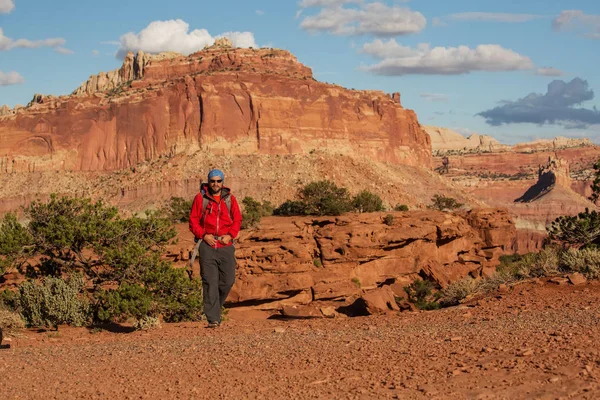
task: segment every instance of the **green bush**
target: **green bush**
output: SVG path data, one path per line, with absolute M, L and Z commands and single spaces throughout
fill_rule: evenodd
M 298 194 L 300 199 L 306 207 L 305 214 L 321 216 L 328 215 L 335 216 L 349 211 L 352 209 L 349 194 L 346 188 L 339 188 L 333 181 L 324 180 L 310 183 L 300 190 Z
M 455 198 L 447 197 L 442 195 L 436 194 L 431 199 L 432 203 L 428 208 L 440 211 L 450 210 L 454 210 L 459 208 L 463 206 L 463 203 L 458 203 Z
M 259 224 L 262 217 L 265 216 L 272 215 L 274 210 L 272 205 L 267 201 L 263 202 L 262 204 L 251 197 L 246 196 L 242 201 L 244 207 L 244 211 L 242 217 L 242 229 L 247 229 L 255 227 Z
M 565 245 L 583 247 L 600 244 L 600 213 L 586 209 L 585 212 L 581 212 L 576 216 L 562 216 L 553 221 L 549 231 L 549 235 L 551 239 Z
M 432 299 L 432 291 L 434 286 L 431 282 L 417 279 L 411 285 L 404 287 L 404 289 L 408 296 L 408 301 L 415 304 L 419 309 L 426 310 L 430 310 L 439 309 L 440 305 Z
M 89 199 L 52 196 L 47 203 L 35 202 L 25 209 L 25 217 L 31 222 L 26 226 L 19 225 L 14 217 L 8 217 L 0 228 L 0 249 L 5 249 L 0 259 L 7 260 L 12 256 L 15 261 L 21 252 L 32 264 L 29 269 L 35 272 L 34 276 L 43 278 L 41 284 L 31 281 L 21 285 L 14 309 L 21 312 L 30 326 L 49 326 L 64 323 L 79 325 L 85 323 L 92 314 L 100 321 L 134 318 L 139 321 L 149 318 L 161 316 L 167 321 L 177 321 L 189 319 L 199 320 L 202 304 L 202 298 L 199 283 L 190 281 L 184 270 L 174 269 L 170 263 L 160 259 L 166 244 L 170 243 L 176 233 L 170 221 L 154 212 L 128 218 L 121 218 L 114 207 L 109 207 L 100 202 L 93 203 Z M 94 307 L 90 309 L 87 298 L 76 283 L 85 278 L 92 287 L 90 291 Z M 116 285 L 118 289 L 107 292 L 101 289 L 105 284 Z M 4 291 L 3 303 L 12 301 Z M 63 281 L 62 276 L 72 276 L 68 281 Z
M 157 308 L 153 303 L 152 293 L 147 289 L 138 284 L 132 284 L 124 283 L 117 290 L 103 291 L 98 294 L 97 299 L 96 320 L 102 322 L 114 321 L 115 322 L 121 322 L 126 320 L 130 317 L 140 320 L 148 316 L 153 316 L 157 312 Z
M 394 211 L 408 211 L 409 209 L 407 205 L 405 204 L 398 204 L 394 207 Z
M 162 211 L 172 223 L 182 223 L 189 222 L 189 217 L 193 201 L 194 200 L 187 200 L 183 198 L 179 197 L 171 197 L 169 202 L 167 206 L 162 209 Z
M 32 238 L 28 230 L 18 222 L 16 215 L 12 213 L 7 213 L 0 222 L 0 276 L 12 268 L 19 268 L 28 256 L 29 250 L 32 243 Z
M 322 216 L 326 215 L 335 216 L 352 210 L 353 206 L 348 192 L 346 188 L 337 187 L 334 182 L 327 180 L 310 183 L 298 190 L 297 196 L 300 200 L 288 200 L 273 211 L 274 215 L 286 216 L 305 215 L 311 215 Z
M 173 268 L 170 264 L 162 260 L 157 259 L 153 268 L 148 271 L 142 280 L 143 284 L 151 291 L 158 306 L 159 313 L 161 314 L 166 322 L 176 322 L 190 320 L 200 320 L 203 306 L 203 301 L 200 282 L 194 280 L 190 280 L 184 269 Z
M 45 277 L 41 285 L 31 280 L 24 283 L 19 287 L 19 308 L 28 326 L 33 327 L 52 327 L 56 328 L 61 324 L 69 324 L 77 326 L 82 326 L 88 323 L 90 318 L 90 312 L 89 301 L 83 292 L 84 282 L 83 275 L 73 274 L 68 280 L 52 277 Z
M 379 212 L 385 210 L 382 199 L 377 195 L 365 190 L 363 190 L 356 195 L 352 200 L 351 204 L 353 208 L 357 211 L 361 213 Z
M 305 204 L 301 201 L 287 200 L 278 207 L 273 212 L 274 215 L 283 216 L 297 216 L 306 215 L 306 208 Z
M 187 320 L 199 320 L 201 317 L 203 302 L 200 282 L 190 280 L 184 270 L 174 268 L 167 262 L 157 257 L 147 257 L 144 263 L 135 276 L 125 277 L 119 289 L 108 291 L 101 291 L 95 314 L 98 321 L 103 322 L 111 321 L 120 322 L 130 318 L 141 320 L 147 317 L 154 317 L 161 315 L 166 322 L 177 322 Z
M 383 223 L 389 226 L 392 226 L 394 221 L 394 216 L 391 214 L 387 214 L 383 219 Z

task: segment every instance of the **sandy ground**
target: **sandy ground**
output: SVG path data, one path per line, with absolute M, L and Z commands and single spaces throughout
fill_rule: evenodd
M 394 314 L 368 317 L 309 320 L 253 320 L 233 309 L 230 319 L 217 329 L 206 329 L 203 323 L 166 324 L 152 331 L 114 332 L 62 327 L 56 332 L 24 331 L 9 341 L 10 347 L 0 350 L 0 399 L 133 398 L 282 399 L 394 399 L 519 399 L 600 398 L 600 349 L 599 308 L 600 282 L 578 286 L 531 283 L 515 286 L 510 293 L 494 294 L 471 304 L 438 311 Z

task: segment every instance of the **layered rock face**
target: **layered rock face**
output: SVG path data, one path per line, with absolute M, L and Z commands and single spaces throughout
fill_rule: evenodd
M 514 223 L 505 210 L 479 209 L 461 215 L 432 211 L 393 213 L 393 221 L 384 224 L 384 213 L 355 214 L 338 217 L 265 217 L 258 230 L 241 232 L 237 245 L 238 270 L 236 282 L 228 299 L 229 306 L 253 306 L 264 309 L 279 309 L 288 304 L 306 304 L 321 300 L 350 300 L 366 291 L 387 285 L 398 297 L 403 295 L 403 287 L 419 277 L 432 279 L 442 287 L 453 281 L 469 275 L 476 277 L 490 273 L 497 264 L 499 255 L 510 252 L 515 235 Z M 192 247 L 191 234 L 182 232 L 180 244 Z
M 328 148 L 342 154 L 348 154 L 396 164 L 431 166 L 430 138 L 421 128 L 414 113 L 399 105 L 399 97 L 376 91 L 355 91 L 315 81 L 309 68 L 301 64 L 287 51 L 268 49 L 234 49 L 215 46 L 186 57 L 171 53 L 154 56 L 140 53 L 136 56 L 129 54 L 120 70 L 93 77 L 70 96 L 35 98 L 29 106 L 11 115 L 0 117 L 0 154 L 3 158 L 3 172 L 63 170 L 70 171 L 107 171 L 132 167 L 141 162 L 182 153 L 189 154 L 200 150 L 217 154 L 306 154 L 315 149 Z
M 430 136 L 432 145 L 432 150 L 435 155 L 443 155 L 447 153 L 460 152 L 460 153 L 504 151 L 510 149 L 510 146 L 502 144 L 492 137 L 487 135 L 473 134 L 466 138 L 460 134 L 456 132 L 446 128 L 431 126 L 422 126 Z

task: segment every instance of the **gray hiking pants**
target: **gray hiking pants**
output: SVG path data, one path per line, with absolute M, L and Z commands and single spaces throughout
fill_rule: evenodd
M 233 285 L 235 278 L 236 261 L 234 252 L 235 250 L 234 246 L 229 246 L 215 249 L 204 242 L 201 242 L 199 253 L 203 293 L 204 313 L 209 322 L 221 322 L 221 309 Z

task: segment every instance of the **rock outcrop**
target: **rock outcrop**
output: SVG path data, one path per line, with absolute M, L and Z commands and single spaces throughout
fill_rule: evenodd
M 384 213 L 350 214 L 339 217 L 272 217 L 264 218 L 260 229 L 242 232 L 237 243 L 238 268 L 236 282 L 228 299 L 229 306 L 250 306 L 263 309 L 280 309 L 285 305 L 305 305 L 316 301 L 339 300 L 351 300 L 366 292 L 386 285 L 398 296 L 402 297 L 403 287 L 417 278 L 431 279 L 443 287 L 453 281 L 469 275 L 477 277 L 496 266 L 500 255 L 511 251 L 510 246 L 515 234 L 514 223 L 505 211 L 490 209 L 479 209 L 461 215 L 434 211 L 393 213 L 393 223 L 384 223 Z M 190 234 L 181 233 L 180 244 L 192 246 Z
M 340 154 L 350 154 L 376 161 L 431 167 L 431 146 L 429 137 L 421 128 L 414 113 L 401 107 L 398 95 L 394 97 L 379 91 L 357 91 L 315 81 L 309 68 L 301 64 L 289 52 L 275 49 L 233 49 L 222 46 L 209 48 L 186 57 L 175 54 L 161 54 L 154 56 L 141 53 L 128 55 L 119 71 L 93 77 L 70 96 L 62 97 L 37 96 L 24 112 L 0 118 L 0 155 L 6 158 L 11 172 L 29 171 L 35 163 L 35 171 L 106 171 L 133 167 L 138 163 L 166 156 L 204 151 L 216 154 L 306 154 L 317 149 L 329 148 Z
M 476 133 L 466 137 L 459 133 L 450 129 L 433 126 L 422 126 L 429 135 L 431 139 L 433 155 L 440 156 L 455 154 L 498 153 L 506 152 L 527 153 L 545 151 L 554 151 L 578 147 L 595 146 L 588 138 L 574 138 L 558 137 L 550 139 L 541 139 L 530 142 L 520 143 L 513 145 L 502 144 L 494 138 L 488 135 L 481 135 Z
M 521 196 L 514 201 L 517 202 L 528 203 L 536 200 L 547 194 L 554 189 L 555 186 L 561 186 L 564 188 L 571 188 L 571 181 L 568 162 L 565 160 L 557 159 L 550 157 L 548 160 L 547 164 L 539 166 L 537 182 L 532 186 Z
M 424 130 L 428 133 L 431 139 L 433 155 L 443 155 L 447 153 L 462 153 L 495 152 L 509 150 L 510 146 L 502 144 L 493 137 L 486 135 L 473 134 L 467 137 L 450 129 L 432 126 L 423 126 Z

